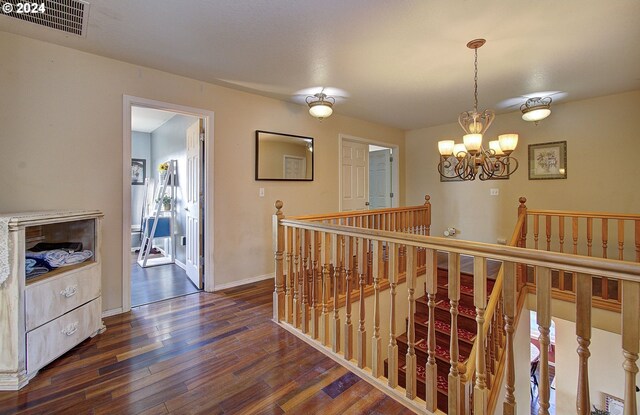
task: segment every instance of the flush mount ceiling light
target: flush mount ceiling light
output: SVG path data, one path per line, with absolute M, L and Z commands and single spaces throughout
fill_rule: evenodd
M 324 92 L 320 92 L 308 97 L 305 100 L 309 107 L 309 111 L 310 115 L 321 120 L 328 117 L 332 114 L 333 110 L 332 108 L 335 103 L 335 98 L 328 96 Z
M 536 97 L 532 98 L 529 98 L 520 108 L 523 114 L 522 119 L 526 121 L 533 121 L 537 125 L 539 121 L 545 119 L 551 114 L 550 105 L 553 100 L 549 97 Z
M 518 161 L 509 155 L 515 150 L 518 140 L 518 134 L 504 134 L 499 136 L 498 140 L 490 141 L 488 150 L 482 146 L 483 135 L 487 130 L 495 117 L 494 111 L 490 110 L 478 111 L 478 88 L 477 81 L 478 77 L 477 50 L 486 43 L 485 39 L 476 39 L 468 42 L 467 47 L 474 50 L 475 57 L 474 64 L 474 110 L 461 113 L 458 118 L 459 124 L 466 133 L 463 137 L 463 143 L 456 144 L 453 140 L 445 140 L 438 142 L 439 151 L 442 157 L 437 169 L 443 178 L 470 181 L 477 177 L 481 180 L 500 178 L 507 178 L 518 168 Z

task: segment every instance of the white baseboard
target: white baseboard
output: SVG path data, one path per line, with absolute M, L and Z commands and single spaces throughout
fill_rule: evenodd
M 252 283 L 269 279 L 273 279 L 275 275 L 274 273 L 269 273 L 271 274 L 266 274 L 235 281 L 228 283 L 220 284 L 216 284 L 213 291 L 218 291 L 239 286 Z
M 102 318 L 104 318 L 123 313 L 123 311 L 122 307 L 117 308 L 108 310 L 102 312 Z
M 185 264 L 177 259 L 174 260 L 174 261 L 177 266 L 186 271 L 186 264 Z

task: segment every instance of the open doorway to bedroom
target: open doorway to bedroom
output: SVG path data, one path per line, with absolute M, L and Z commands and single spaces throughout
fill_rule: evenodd
M 212 238 L 206 238 L 211 226 L 205 219 L 212 207 L 212 186 L 207 184 L 207 172 L 212 170 L 212 137 L 211 130 L 213 114 L 209 112 L 137 98 L 124 96 L 124 162 L 126 169 L 123 196 L 123 312 L 134 307 L 213 288 L 212 263 Z
M 133 307 L 197 292 L 202 288 L 202 280 L 197 262 L 191 258 L 194 253 L 200 258 L 199 247 L 203 245 L 201 229 L 190 225 L 195 218 L 196 223 L 201 222 L 198 203 L 199 195 L 203 193 L 201 187 L 203 166 L 201 162 L 203 123 L 200 118 L 169 111 L 133 106 L 131 110 L 131 161 L 132 171 L 131 204 L 131 303 Z

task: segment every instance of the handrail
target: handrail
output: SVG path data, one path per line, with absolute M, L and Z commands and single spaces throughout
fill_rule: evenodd
M 640 214 L 624 214 L 618 213 L 596 212 L 583 212 L 573 211 L 551 210 L 527 209 L 527 214 L 530 215 L 565 216 L 570 217 L 599 218 L 615 219 L 624 220 L 640 220 Z
M 479 242 L 460 240 L 454 240 L 438 237 L 393 232 L 387 231 L 311 222 L 288 219 L 283 219 L 279 222 L 285 226 L 293 226 L 302 229 L 325 232 L 330 232 L 340 235 L 370 239 L 374 238 L 380 241 L 395 243 L 474 256 L 485 257 L 503 261 L 522 262 L 530 265 L 551 268 L 561 268 L 567 271 L 579 273 L 595 274 L 620 280 L 640 282 L 640 264 L 611 259 L 588 257 L 573 254 L 542 251 L 526 248 L 512 247 Z
M 430 209 L 430 195 L 425 195 L 425 203 L 421 205 L 401 207 L 376 209 L 370 210 L 364 210 L 340 212 L 329 213 L 323 214 L 294 216 L 289 218 L 295 220 L 306 220 L 310 221 L 334 219 L 347 218 L 361 216 L 367 216 L 379 214 L 394 213 L 415 211 L 417 209 Z

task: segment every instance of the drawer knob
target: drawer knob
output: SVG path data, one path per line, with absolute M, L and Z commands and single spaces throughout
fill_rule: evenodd
M 64 334 L 68 336 L 70 336 L 75 333 L 78 329 L 78 323 L 77 321 L 73 323 L 68 325 L 60 331 Z
M 77 292 L 78 286 L 76 285 L 72 285 L 74 286 L 68 286 L 60 292 L 60 295 L 66 297 L 64 298 L 69 298 L 76 294 Z

